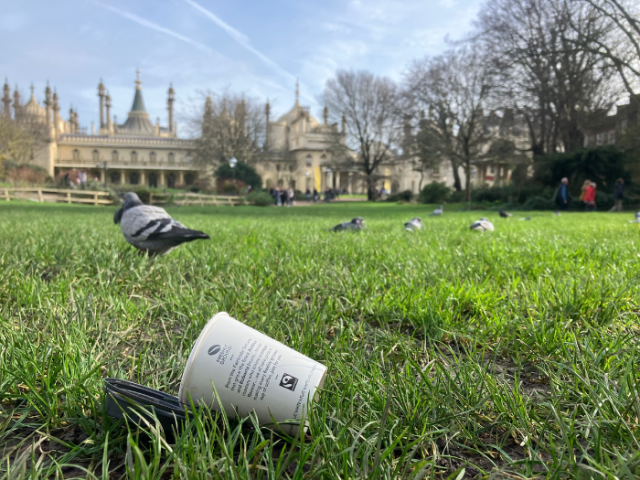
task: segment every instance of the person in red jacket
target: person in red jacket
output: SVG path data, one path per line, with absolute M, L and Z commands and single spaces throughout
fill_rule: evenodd
M 595 200 L 596 196 L 596 182 L 591 182 L 587 187 L 584 195 L 585 211 L 596 211 L 596 204 Z

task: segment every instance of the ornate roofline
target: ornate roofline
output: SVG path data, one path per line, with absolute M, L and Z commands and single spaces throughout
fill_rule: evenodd
M 142 147 L 146 146 L 171 147 L 176 148 L 191 149 L 195 148 L 195 143 L 193 140 L 158 137 L 140 137 L 97 135 L 63 134 L 59 136 L 59 144 L 72 144 L 105 145 L 134 145 Z

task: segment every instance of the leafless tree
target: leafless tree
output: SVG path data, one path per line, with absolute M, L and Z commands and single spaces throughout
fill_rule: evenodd
M 262 105 L 256 100 L 227 92 L 220 94 L 205 92 L 200 95 L 198 100 L 192 102 L 191 113 L 188 117 L 189 127 L 196 138 L 195 161 L 205 170 L 211 172 L 220 165 L 229 161 L 232 157 L 249 164 L 255 163 L 262 154 L 262 146 L 264 142 L 265 124 L 265 118 Z
M 414 104 L 423 108 L 433 108 L 433 120 L 424 124 L 431 139 L 436 142 L 437 148 L 450 160 L 454 173 L 455 188 L 460 190 L 460 180 L 457 167 L 463 167 L 465 172 L 465 185 L 466 199 L 470 200 L 472 163 L 478 158 L 482 146 L 492 137 L 493 133 L 485 127 L 486 118 L 484 114 L 491 107 L 492 91 L 495 86 L 496 74 L 495 68 L 486 59 L 477 44 L 471 44 L 436 57 L 414 62 L 406 74 L 405 87 L 408 96 L 412 98 Z
M 581 0 L 592 8 L 603 18 L 607 19 L 613 27 L 610 37 L 599 37 L 587 32 L 578 32 L 578 45 L 594 53 L 611 62 L 615 67 L 632 98 L 637 100 L 634 95 L 634 89 L 640 87 L 640 4 L 636 1 L 614 0 Z
M 583 146 L 583 127 L 594 112 L 610 109 L 618 95 L 612 84 L 614 70 L 610 62 L 603 61 L 602 57 L 583 48 L 576 48 L 576 38 L 584 36 L 600 39 L 608 38 L 611 26 L 594 8 L 585 6 L 584 0 L 489 0 L 479 17 L 480 36 L 488 51 L 493 52 L 493 61 L 502 73 L 501 88 L 494 93 L 500 93 L 504 107 L 511 107 L 526 120 L 533 157 L 555 152 L 560 146 L 567 152 Z
M 335 155 L 343 165 L 362 174 L 367 184 L 367 195 L 369 200 L 374 200 L 376 182 L 382 177 L 381 167 L 394 161 L 402 134 L 402 120 L 397 111 L 398 91 L 397 85 L 388 78 L 378 77 L 367 71 L 352 71 L 338 70 L 334 78 L 327 80 L 322 99 L 336 121 L 342 119 L 346 129 L 346 143 L 336 142 Z
M 9 160 L 13 162 L 18 166 L 24 166 L 30 163 L 33 158 L 35 151 L 43 145 L 46 140 L 46 133 L 43 125 L 38 124 L 30 125 L 20 125 L 13 119 L 3 115 L 0 119 L 0 173 L 2 173 L 4 161 Z
M 421 192 L 425 173 L 433 172 L 438 168 L 442 161 L 446 159 L 446 152 L 444 152 L 436 134 L 432 124 L 433 120 L 432 115 L 427 119 L 424 114 L 424 110 L 420 110 L 417 133 L 411 137 L 411 142 L 406 146 L 405 156 L 413 159 L 414 163 L 414 170 L 420 173 L 419 189 Z M 456 173 L 458 180 L 460 176 Z M 457 189 L 461 189 L 460 184 Z

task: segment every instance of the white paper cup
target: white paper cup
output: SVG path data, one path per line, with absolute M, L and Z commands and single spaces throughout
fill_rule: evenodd
M 246 417 L 254 410 L 261 425 L 273 425 L 273 418 L 278 422 L 294 421 L 280 426 L 287 434 L 296 435 L 301 421 L 307 417 L 306 405 L 317 398 L 316 391 L 324 385 L 327 370 L 325 366 L 232 318 L 225 312 L 220 312 L 209 321 L 199 336 L 191 352 L 181 381 L 178 398 L 182 403 L 187 403 L 190 397 L 196 404 L 203 403 L 217 410 L 221 407 L 214 399 L 212 382 L 229 419 L 235 417 L 235 409 L 240 417 Z

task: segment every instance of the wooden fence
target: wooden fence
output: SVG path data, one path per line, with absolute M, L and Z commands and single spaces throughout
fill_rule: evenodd
M 201 206 L 210 205 L 218 206 L 225 205 L 231 206 L 242 205 L 246 203 L 243 197 L 211 195 L 191 193 L 178 193 L 174 194 L 160 193 L 150 193 L 149 203 L 158 205 L 168 203 L 171 198 L 173 204 L 182 206 L 193 205 L 197 205 Z
M 54 203 L 58 202 L 67 203 L 74 203 L 100 205 L 110 205 L 114 203 L 108 192 L 97 191 L 75 190 L 40 188 L 22 188 L 0 187 L 0 200 L 4 200 L 8 201 L 15 200 L 32 200 L 40 203 L 45 202 L 49 202 Z

